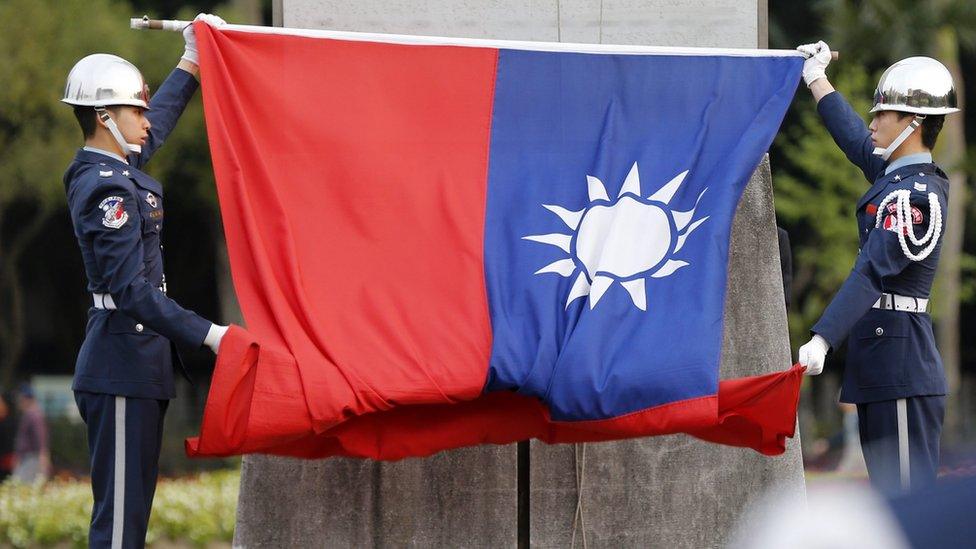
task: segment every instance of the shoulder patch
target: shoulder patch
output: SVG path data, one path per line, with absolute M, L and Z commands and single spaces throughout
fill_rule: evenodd
M 926 259 L 933 251 L 937 245 L 942 232 L 942 209 L 936 193 L 928 192 L 928 213 L 930 217 L 927 231 L 920 237 L 915 234 L 913 225 L 922 223 L 925 217 L 921 209 L 911 204 L 911 191 L 907 189 L 898 189 L 888 194 L 882 201 L 878 208 L 875 225 L 876 228 L 882 225 L 882 217 L 887 213 L 884 222 L 884 228 L 895 233 L 902 251 L 909 260 L 918 262 Z M 913 246 L 924 247 L 916 253 L 909 248 L 909 240 Z
M 122 197 L 116 196 L 111 196 L 106 198 L 99 203 L 99 209 L 103 211 L 103 215 L 102 224 L 107 227 L 113 229 L 117 229 L 123 226 L 127 222 L 129 217 L 124 208 L 124 201 Z
M 898 203 L 894 202 L 887 205 L 887 214 L 883 220 L 883 228 L 890 231 L 897 232 L 901 230 L 907 235 L 910 229 L 907 224 L 903 225 L 899 220 L 899 209 Z M 924 219 L 923 212 L 917 207 L 911 204 L 911 224 L 915 225 L 919 225 L 923 223 Z M 905 220 L 907 223 L 907 216 Z
M 113 175 L 113 171 L 111 170 L 100 170 L 99 172 L 99 176 L 102 177 L 109 177 Z

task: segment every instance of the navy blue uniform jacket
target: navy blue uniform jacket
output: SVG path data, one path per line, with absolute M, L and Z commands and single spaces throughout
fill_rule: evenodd
M 167 399 L 175 397 L 173 367 L 175 351 L 170 341 L 193 347 L 201 346 L 212 323 L 180 306 L 164 294 L 163 256 L 160 235 L 163 224 L 163 190 L 161 184 L 140 170 L 167 137 L 198 86 L 194 77 L 182 69 L 175 69 L 152 98 L 147 116 L 152 126 L 141 155 L 130 155 L 128 164 L 98 153 L 79 150 L 63 176 L 72 223 L 81 250 L 90 292 L 111 294 L 118 310 L 90 309 L 84 342 L 78 355 L 73 383 L 73 390 L 142 398 Z
M 933 163 L 905 165 L 885 175 L 886 162 L 872 153 L 874 148 L 866 125 L 837 91 L 820 99 L 818 110 L 829 132 L 851 162 L 858 166 L 872 185 L 857 203 L 856 214 L 861 249 L 851 273 L 812 330 L 826 339 L 833 350 L 849 337 L 847 360 L 841 396 L 843 402 L 862 403 L 928 395 L 945 395 L 946 383 L 941 359 L 936 349 L 930 314 L 877 309 L 871 308 L 883 292 L 928 299 L 935 275 L 941 244 L 941 237 L 931 254 L 919 261 L 912 260 L 904 252 L 887 206 L 882 213 L 882 225 L 875 229 L 879 205 L 892 192 L 901 189 L 910 191 L 910 201 L 913 211 L 912 229 L 919 238 L 925 234 L 936 212 L 930 211 L 929 193 L 934 193 L 940 206 L 943 228 L 947 211 L 948 181 L 944 172 Z M 915 255 L 922 249 L 907 240 L 908 249 Z

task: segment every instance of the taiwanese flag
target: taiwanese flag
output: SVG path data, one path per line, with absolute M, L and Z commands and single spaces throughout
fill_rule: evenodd
M 305 31 L 255 32 L 232 26 L 220 32 L 197 22 L 206 119 L 233 278 L 248 330 L 233 327 L 222 343 L 199 438 L 187 440 L 190 455 L 223 455 L 256 452 L 307 457 L 341 455 L 393 460 L 468 445 L 537 438 L 549 442 L 596 441 L 679 432 L 776 455 L 794 431 L 800 370 L 719 382 L 719 368 L 730 231 L 736 204 L 752 172 L 772 141 L 797 86 L 803 58 L 774 52 L 665 52 L 636 48 L 445 40 Z

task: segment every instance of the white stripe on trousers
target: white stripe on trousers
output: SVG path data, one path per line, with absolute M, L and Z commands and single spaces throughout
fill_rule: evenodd
M 126 398 L 118 395 L 115 399 L 115 447 L 113 513 L 112 549 L 122 549 L 122 543 L 124 512 L 125 486 L 125 435 L 126 413 Z
M 902 489 L 906 491 L 910 489 L 910 464 L 907 411 L 907 400 L 903 398 L 896 401 L 896 406 L 899 454 L 900 480 Z

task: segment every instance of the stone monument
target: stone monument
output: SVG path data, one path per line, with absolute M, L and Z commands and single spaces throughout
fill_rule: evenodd
M 805 487 L 798 438 L 788 441 L 786 454 L 772 458 L 747 450 L 705 443 L 681 434 L 620 442 L 549 446 L 543 443 L 465 448 L 426 458 L 387 462 L 340 458 L 315 461 L 248 455 L 243 464 L 235 547 L 559 547 L 584 546 L 603 547 L 714 547 L 724 545 L 749 502 L 773 489 L 802 497 Z M 766 1 L 704 0 L 689 2 L 674 0 L 277 0 L 274 5 L 275 24 L 289 27 L 481 38 L 650 45 L 753 48 L 765 46 Z M 784 370 L 791 363 L 768 159 L 755 172 L 738 207 L 733 226 L 721 370 L 723 379 Z

